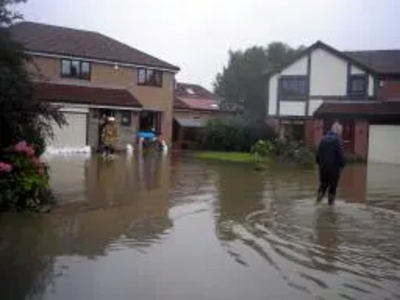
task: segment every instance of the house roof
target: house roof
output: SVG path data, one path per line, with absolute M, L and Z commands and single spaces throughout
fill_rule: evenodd
M 139 108 L 142 106 L 133 94 L 124 89 L 105 88 L 63 84 L 55 83 L 38 83 L 40 82 L 34 84 L 34 96 L 39 99 L 47 101 L 73 103 L 80 104 L 114 106 L 121 106 L 135 108 Z
M 201 98 L 218 100 L 218 97 L 210 91 L 203 87 L 197 84 L 183 83 L 177 83 L 176 90 L 176 96 L 180 97 L 193 98 Z
M 195 84 L 183 83 L 178 83 L 175 92 L 174 109 L 186 109 L 203 110 L 216 111 L 220 110 L 219 107 L 219 98 L 214 94 L 203 87 L 199 85 Z
M 174 104 L 173 102 L 174 109 L 190 109 L 190 107 L 185 103 L 177 97 L 174 98 Z
M 351 63 L 361 69 L 372 74 L 385 75 L 389 75 L 400 74 L 400 50 L 389 50 L 367 51 L 340 51 L 320 41 L 318 41 L 302 51 L 291 61 L 279 67 L 264 73 L 265 76 L 270 76 L 283 70 L 293 64 L 294 62 L 307 55 L 316 49 L 320 48 L 326 50 L 326 51 Z
M 220 111 L 218 103 L 214 100 L 213 99 L 199 98 L 179 98 L 180 102 L 185 104 L 185 108 L 188 109 L 201 110 L 216 111 Z
M 372 50 L 370 51 L 348 51 L 344 52 L 344 54 L 376 71 L 377 73 L 384 74 L 400 74 L 400 50 Z
M 398 116 L 400 113 L 400 102 L 375 102 L 367 101 L 359 103 L 355 101 L 351 102 L 342 103 L 338 102 L 325 102 L 314 112 L 314 116 L 319 117 L 325 116 L 344 115 L 352 115 L 376 117 L 379 116 Z
M 16 41 L 20 42 L 28 51 L 37 52 L 47 54 L 53 54 L 106 61 L 141 65 L 158 68 L 163 68 L 176 71 L 180 68 L 111 38 L 96 32 L 86 31 L 56 26 L 29 22 L 22 22 L 10 27 L 11 33 Z

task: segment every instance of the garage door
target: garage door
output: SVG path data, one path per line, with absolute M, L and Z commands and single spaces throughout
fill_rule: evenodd
M 87 115 L 84 113 L 69 113 L 65 112 L 64 115 L 68 124 L 60 128 L 58 125 L 54 124 L 53 127 L 54 136 L 52 140 L 49 141 L 49 146 L 53 148 L 81 148 L 86 146 L 86 137 L 87 119 Z
M 370 162 L 393 163 L 400 164 L 400 126 L 392 125 L 370 125 L 369 132 L 369 144 L 368 159 Z

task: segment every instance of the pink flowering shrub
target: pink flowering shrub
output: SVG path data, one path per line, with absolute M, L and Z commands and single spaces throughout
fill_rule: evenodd
M 37 156 L 33 147 L 24 141 L 22 141 L 4 152 L 2 156 L 4 161 L 0 162 L 0 210 L 6 210 L 19 211 L 24 210 L 37 211 L 43 206 L 53 202 L 53 198 L 50 190 L 49 183 L 48 168 Z
M 35 155 L 35 151 L 33 147 L 27 144 L 26 141 L 22 141 L 20 142 L 14 146 L 14 150 L 17 152 L 24 153 L 26 156 L 31 157 Z
M 2 172 L 7 173 L 11 172 L 13 168 L 14 167 L 10 164 L 2 162 L 0 162 L 0 173 Z

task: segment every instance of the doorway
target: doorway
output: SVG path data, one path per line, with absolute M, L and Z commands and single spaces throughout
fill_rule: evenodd
M 153 111 L 143 111 L 140 113 L 139 120 L 139 131 L 144 132 L 149 131 L 153 131 L 158 135 L 162 134 L 161 133 L 161 120 L 162 114 L 161 112 Z
M 108 117 L 114 117 L 115 119 L 115 111 L 108 109 L 99 109 L 98 112 L 98 141 L 97 146 L 100 151 L 102 147 L 102 137 L 101 139 L 103 129 L 106 123 L 107 122 L 105 122 Z

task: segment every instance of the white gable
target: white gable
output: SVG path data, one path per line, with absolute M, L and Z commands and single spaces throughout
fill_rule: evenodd
M 365 72 L 357 67 L 353 65 L 351 67 L 351 75 L 361 75 L 365 74 Z
M 304 56 L 293 63 L 287 67 L 283 70 L 282 69 L 281 75 L 307 75 L 307 65 L 308 57 L 306 56 Z
M 310 86 L 310 96 L 318 96 L 345 96 L 347 93 L 347 70 L 348 62 L 325 50 L 320 48 L 317 48 L 311 54 L 311 63 Z

